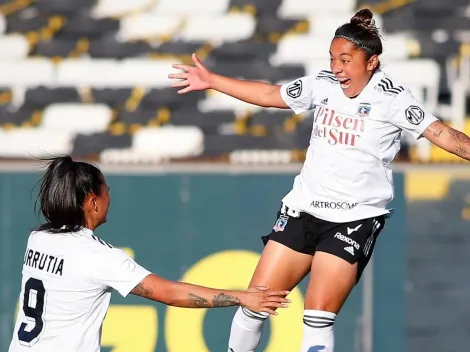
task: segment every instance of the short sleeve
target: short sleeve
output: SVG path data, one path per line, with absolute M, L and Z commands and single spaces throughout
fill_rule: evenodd
M 318 82 L 313 74 L 312 76 L 307 76 L 300 78 L 294 80 L 281 86 L 281 96 L 285 103 L 297 114 L 303 113 L 308 111 L 313 108 L 314 96 L 314 87 Z
M 423 133 L 430 124 L 438 119 L 423 106 L 412 94 L 408 88 L 395 97 L 391 102 L 389 110 L 389 118 L 392 123 L 401 129 L 410 133 L 415 139 L 419 139 Z
M 150 272 L 135 262 L 133 258 L 126 254 L 123 250 L 116 248 L 103 247 L 98 253 L 95 253 L 92 263 L 93 267 L 91 271 L 92 280 L 97 284 L 113 288 L 117 291 L 124 297 L 126 297 L 134 287 L 144 279 Z

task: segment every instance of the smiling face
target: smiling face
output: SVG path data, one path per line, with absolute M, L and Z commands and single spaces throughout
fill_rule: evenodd
M 360 94 L 367 84 L 372 76 L 379 63 L 377 54 L 367 58 L 366 53 L 363 49 L 358 48 L 355 44 L 348 40 L 343 38 L 334 38 L 330 47 L 330 68 L 337 78 L 344 93 L 347 97 L 352 98 Z

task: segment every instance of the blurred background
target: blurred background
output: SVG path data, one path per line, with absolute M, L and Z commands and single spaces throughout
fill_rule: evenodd
M 329 67 L 328 49 L 335 30 L 363 6 L 371 8 L 384 39 L 383 70 L 408 87 L 427 108 L 446 123 L 469 134 L 468 101 L 470 70 L 470 3 L 466 0 L 327 0 L 0 0 L 0 351 L 6 351 L 11 337 L 21 280 L 21 266 L 29 230 L 39 221 L 33 213 L 35 186 L 42 170 L 36 157 L 63 154 L 98 163 L 108 177 L 113 193 L 109 221 L 97 234 L 125 250 L 147 268 L 168 278 L 227 288 L 246 288 L 262 248 L 259 237 L 271 230 L 282 196 L 290 190 L 294 176 L 301 168 L 313 124 L 309 113 L 296 115 L 289 111 L 258 108 L 212 91 L 177 95 L 168 77 L 174 63 L 190 64 L 193 51 L 211 71 L 233 77 L 282 83 Z M 416 142 L 404 134 L 402 148 L 394 164 L 396 193 L 393 203 L 397 210 L 380 239 L 372 264 L 337 320 L 337 352 L 440 351 L 467 351 L 470 340 L 468 272 L 470 268 L 470 172 L 466 162 L 423 141 Z M 103 332 L 104 352 L 225 351 L 234 309 L 195 311 L 170 308 L 131 297 L 123 299 L 115 293 Z M 280 352 L 299 350 L 306 279 L 292 294 L 295 303 L 268 324 L 259 351 Z

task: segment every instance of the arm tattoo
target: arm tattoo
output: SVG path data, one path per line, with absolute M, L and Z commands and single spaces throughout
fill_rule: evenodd
M 455 154 L 465 159 L 469 159 L 470 157 L 470 138 L 466 135 L 463 133 L 459 131 L 457 131 L 451 128 L 448 128 L 448 132 L 449 134 L 456 143 L 455 150 Z
M 236 305 L 240 304 L 240 300 L 236 297 L 222 293 L 221 293 L 213 297 L 213 306 L 216 307 L 226 307 Z
M 210 305 L 208 301 L 202 297 L 199 296 L 191 293 L 189 294 L 189 298 L 193 303 L 195 307 L 210 307 Z
M 149 297 L 152 295 L 153 291 L 150 289 L 145 287 L 142 281 L 130 292 L 133 294 L 139 296 L 145 297 Z
M 440 137 L 443 131 L 443 128 L 438 127 L 432 131 L 433 135 L 433 137 L 437 139 L 438 138 Z
M 205 308 L 214 307 L 227 307 L 240 304 L 240 300 L 236 297 L 222 293 L 214 296 L 211 304 L 204 298 L 195 294 L 190 293 L 189 298 L 192 302 L 195 307 Z

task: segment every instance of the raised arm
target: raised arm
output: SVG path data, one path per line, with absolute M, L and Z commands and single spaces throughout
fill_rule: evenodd
M 434 144 L 445 150 L 462 158 L 470 161 L 470 138 L 465 134 L 459 131 L 454 129 L 440 121 L 435 121 L 429 125 L 423 133 L 424 137 Z
M 180 73 L 169 74 L 168 78 L 177 79 L 180 81 L 172 84 L 172 87 L 181 88 L 177 94 L 184 94 L 193 91 L 212 89 L 249 103 L 263 107 L 272 107 L 285 109 L 289 108 L 282 98 L 280 91 L 281 86 L 255 81 L 241 80 L 218 75 L 209 71 L 199 60 L 194 53 L 192 56 L 194 66 L 176 64 L 172 67 L 184 71 Z
M 269 291 L 265 288 L 250 289 L 249 291 L 219 290 L 191 284 L 167 280 L 154 274 L 150 274 L 141 281 L 130 293 L 169 305 L 186 308 L 214 308 L 234 306 L 243 306 L 251 310 L 259 312 L 265 312 L 276 315 L 275 309 L 286 307 L 290 301 L 284 297 L 290 292 L 286 291 Z

